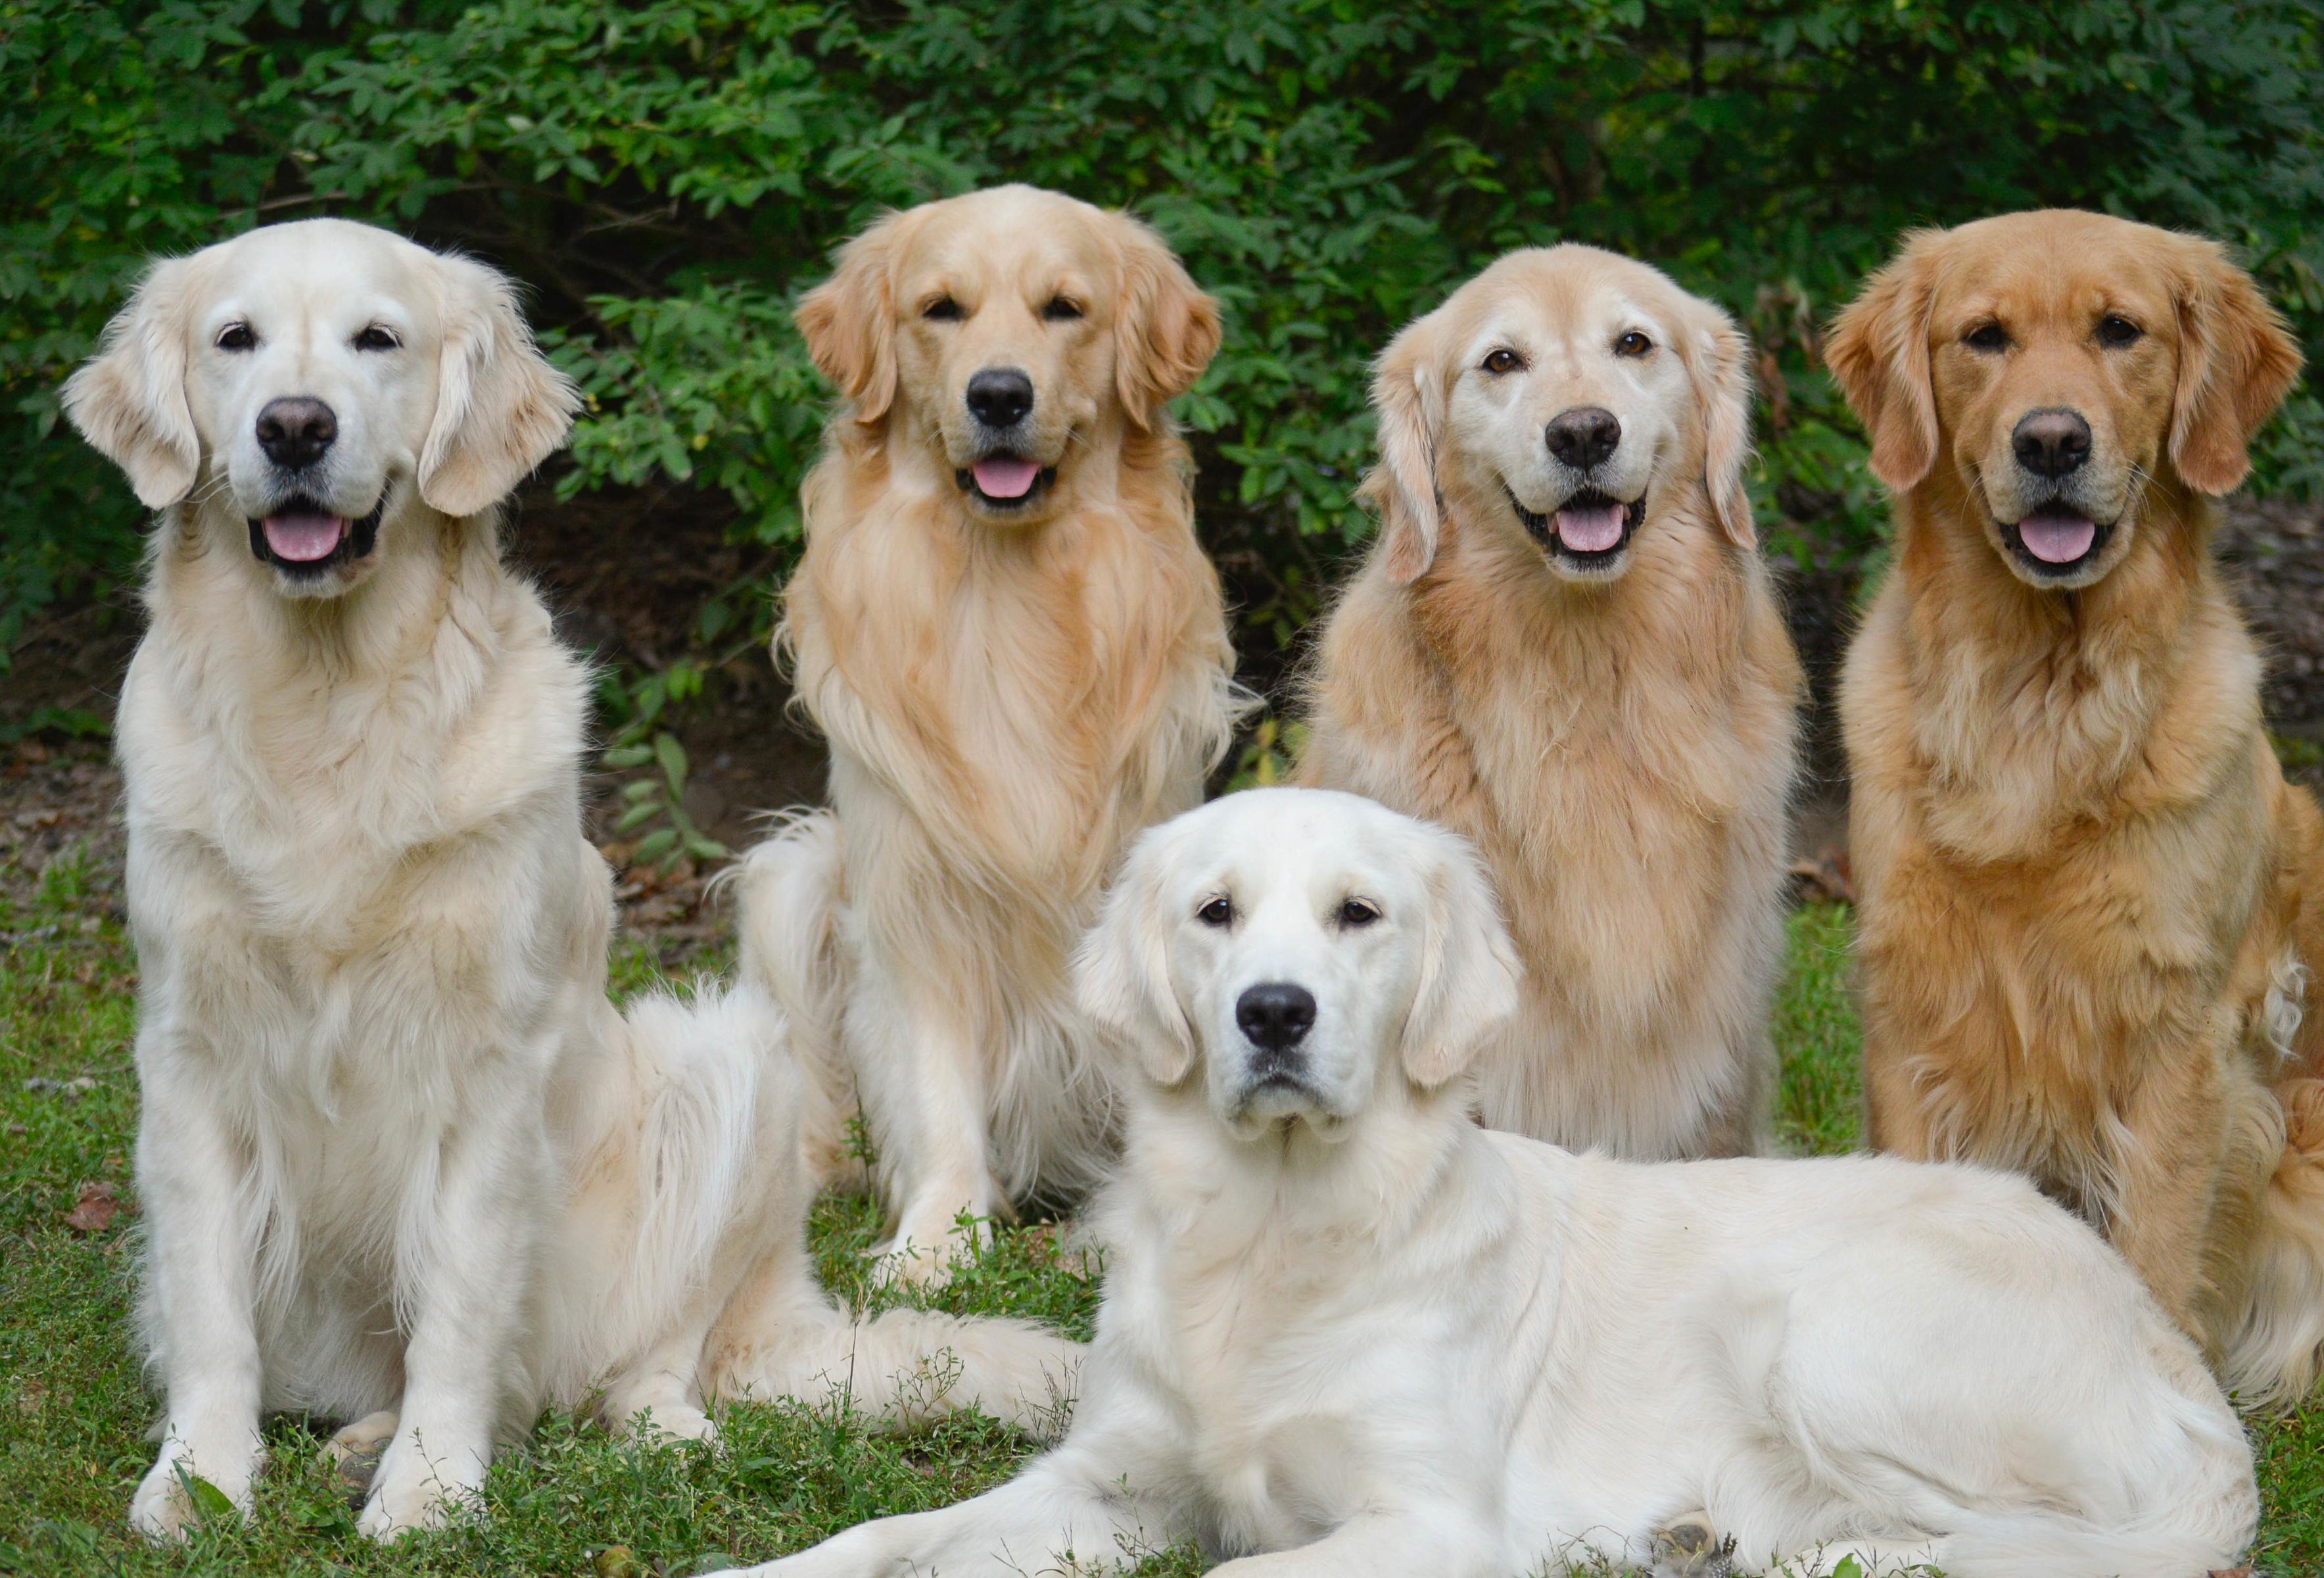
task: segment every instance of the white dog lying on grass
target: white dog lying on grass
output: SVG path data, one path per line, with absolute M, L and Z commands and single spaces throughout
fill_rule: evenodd
M 954 1509 L 877 1521 L 758 1571 L 785 1578 L 1091 1573 L 1188 1538 L 1231 1560 L 1220 1573 L 1503 1578 L 1609 1560 L 1702 1569 L 1707 1546 L 1744 1571 L 1937 1564 L 1952 1578 L 2183 1578 L 2232 1564 L 2257 1522 L 2252 1459 L 2236 1417 L 2190 1345 L 2096 1234 L 2012 1177 L 1869 1157 L 1637 1165 L 1582 1157 L 1471 1123 L 1462 1067 L 1515 1001 L 1514 956 L 1475 859 L 1457 837 L 1346 795 L 1274 789 L 1237 795 L 1160 826 L 1138 842 L 1077 965 L 1081 1003 L 1136 1054 L 1126 1173 L 1107 1206 L 1108 1287 L 1081 1402 L 1066 1441 L 1008 1485 Z
M 1074 1344 L 1023 1325 L 898 1312 L 859 1324 L 828 1305 L 807 1260 L 796 1075 L 775 1010 L 747 992 L 692 1004 L 650 997 L 623 1018 L 604 995 L 612 879 L 582 833 L 578 795 L 586 682 L 531 587 L 501 564 L 498 501 L 562 440 L 576 396 L 540 354 L 497 274 L 361 225 L 316 220 L 264 229 L 154 269 L 65 395 L 73 420 L 161 515 L 148 566 L 149 629 L 128 673 L 117 727 L 127 790 L 129 910 L 142 972 L 137 1177 L 151 1230 L 142 1324 L 168 1408 L 161 1455 L 134 1496 L 131 1522 L 152 1535 L 177 1533 L 198 1505 L 198 1478 L 248 1508 L 265 1408 L 354 1419 L 346 1444 L 385 1444 L 359 1527 L 376 1536 L 432 1523 L 481 1484 L 496 1439 L 526 1429 L 548 1399 L 701 1436 L 713 1394 L 852 1395 L 886 1418 L 973 1403 L 1020 1425 L 1039 1424 L 1067 1381 Z

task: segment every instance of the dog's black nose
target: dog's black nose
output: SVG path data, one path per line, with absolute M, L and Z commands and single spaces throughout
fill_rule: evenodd
M 310 466 L 326 453 L 337 438 L 336 414 L 324 401 L 309 397 L 293 397 L 272 400 L 263 407 L 256 420 L 256 438 L 263 451 L 274 465 L 293 469 Z
M 1237 1024 L 1254 1045 L 1267 1051 L 1284 1052 L 1296 1046 L 1311 1029 L 1316 1017 L 1317 1006 L 1314 995 L 1304 987 L 1286 983 L 1269 983 L 1252 986 L 1242 992 L 1236 1004 Z
M 970 411 L 985 426 L 995 429 L 1011 427 L 1033 409 L 1036 395 L 1030 378 L 1019 369 L 1004 367 L 983 369 L 972 375 L 965 388 L 965 402 Z
M 2079 412 L 2061 407 L 2033 411 L 2021 419 L 2013 432 L 2013 451 L 2019 463 L 2035 475 L 2051 478 L 2063 477 L 2082 466 L 2089 459 L 2092 437 L 2089 423 Z
M 1577 470 L 1588 470 L 1609 457 L 1619 445 L 1621 431 L 1619 421 L 1612 413 L 1598 406 L 1572 409 L 1558 415 L 1545 428 L 1545 442 L 1550 452 L 1557 460 Z

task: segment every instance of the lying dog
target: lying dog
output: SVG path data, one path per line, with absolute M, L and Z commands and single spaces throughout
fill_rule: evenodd
M 157 1536 L 187 1524 L 197 1474 L 246 1509 L 267 1408 L 357 1420 L 341 1444 L 385 1441 L 359 1527 L 377 1537 L 430 1524 L 480 1485 L 497 1438 L 527 1428 L 547 1399 L 697 1436 L 712 1394 L 821 1394 L 850 1379 L 868 1408 L 891 1416 L 973 1401 L 1021 1423 L 1037 1421 L 1065 1378 L 1072 1345 L 1026 1328 L 902 1314 L 854 1326 L 815 1287 L 802 1237 L 811 1188 L 798 1160 L 798 1084 L 777 1013 L 755 995 L 641 1001 L 624 1020 L 604 996 L 612 879 L 580 828 L 586 680 L 532 589 L 501 565 L 497 502 L 562 440 L 576 397 L 534 347 L 505 281 L 481 266 L 345 221 L 270 227 L 153 270 L 65 395 L 73 420 L 161 515 L 148 564 L 149 628 L 126 678 L 116 731 L 127 790 L 129 908 L 141 972 L 139 1186 L 151 1232 L 140 1323 L 168 1408 L 161 1455 L 134 1496 L 131 1522 Z
M 1782 944 L 1786 815 L 1802 675 L 1759 558 L 1742 475 L 1748 451 L 1748 345 L 1722 314 L 1643 264 L 1571 245 L 1507 255 L 1397 337 L 1380 360 L 1375 384 L 1382 460 L 1364 487 L 1383 521 L 1378 546 L 1329 621 L 1310 691 L 1313 733 L 1299 781 L 1362 793 L 1467 835 L 1489 866 L 1527 974 L 1518 1010 L 1478 1059 L 1479 1110 L 1489 1125 L 1639 1160 L 1739 1154 L 1765 1149 L 1775 1066 L 1766 1020 Z
M 742 964 L 788 1010 L 800 1054 L 826 1093 L 809 1142 L 817 1172 L 842 1171 L 844 1117 L 859 1098 L 894 1229 L 888 1270 L 914 1280 L 942 1275 L 962 1213 L 989 1217 L 1037 1196 L 1072 1196 L 1092 1183 L 1113 1151 L 1113 1098 L 1069 998 L 1065 959 L 1128 836 L 1197 802 L 1235 714 L 1220 586 L 1194 534 L 1186 454 L 1165 408 L 1197 377 L 1220 343 L 1217 311 L 1156 235 L 1131 219 L 1052 193 L 1008 186 L 891 215 L 849 245 L 833 278 L 803 299 L 798 318 L 811 353 L 846 398 L 803 491 L 807 551 L 786 592 L 779 644 L 793 660 L 799 702 L 830 741 L 832 812 L 807 817 L 753 853 L 742 877 Z
M 2273 311 L 2217 245 L 2097 214 L 2022 214 L 1915 236 L 1833 328 L 1827 355 L 1873 439 L 1873 467 L 1896 494 L 1896 559 L 1849 656 L 1840 706 L 1853 775 L 1849 839 L 1858 890 L 1867 1084 L 1873 1143 L 1914 1158 L 1960 1158 L 2019 1169 L 2103 1228 L 2246 1401 L 2305 1394 L 2324 1359 L 2324 1016 L 2301 1010 L 2314 970 L 2324 966 L 2324 824 L 2310 796 L 2284 783 L 2260 715 L 2257 653 L 2209 558 L 2216 504 L 2246 475 L 2245 446 L 2297 374 L 2300 355 Z
M 1713 1534 L 1747 1572 L 1773 1558 L 1941 1566 L 1950 1578 L 2180 1578 L 2229 1564 L 2257 1523 L 2252 1459 L 2236 1419 L 2197 1354 L 2117 1257 L 2084 1226 L 2008 1175 L 1873 1158 L 1641 1165 L 1583 1157 L 1471 1124 L 1463 1068 L 1518 1001 L 1514 958 L 1479 863 L 1458 838 L 1345 794 L 1262 789 L 1229 798 L 1149 833 L 1138 843 L 1079 961 L 1081 1001 L 1135 1053 L 1126 1176 L 1106 1209 L 1107 1288 L 1084 1394 L 1065 1443 L 1005 1487 L 954 1509 L 874 1522 L 757 1572 L 786 1578 L 1087 1572 L 1188 1538 L 1231 1560 L 1218 1573 L 1508 1578 L 1598 1561 L 1648 1560 L 1680 1530 Z

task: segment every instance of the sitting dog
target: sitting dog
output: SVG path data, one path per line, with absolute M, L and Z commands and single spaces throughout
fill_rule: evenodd
M 2082 1223 L 2008 1174 L 1877 1158 L 1637 1164 L 1577 1155 L 1471 1123 L 1464 1069 L 1518 1002 L 1516 963 L 1479 862 L 1458 837 L 1347 795 L 1277 789 L 1235 795 L 1148 833 L 1138 842 L 1077 961 L 1080 1001 L 1134 1058 L 1124 1177 L 1104 1209 L 1108 1281 L 1084 1393 L 1065 1442 L 1003 1488 L 954 1508 L 870 1523 L 757 1572 L 783 1578 L 966 1577 L 1098 1569 L 1185 1539 L 1229 1560 L 1217 1574 L 1495 1578 L 1728 1548 L 1741 1571 L 1790 1560 L 1795 1572 L 1932 1563 L 1952 1578 L 2181 1578 L 2230 1564 L 2257 1524 L 2252 1457 L 2236 1418 L 2198 1354 L 2116 1254 Z
M 1467 835 L 1488 863 L 1526 972 L 1518 1009 L 1477 1060 L 1476 1096 L 1485 1122 L 1561 1144 L 1647 1161 L 1764 1150 L 1775 1071 L 1767 1014 L 1783 946 L 1786 814 L 1803 677 L 1761 563 L 1743 474 L 1748 453 L 1748 344 L 1723 314 L 1646 265 L 1582 245 L 1509 254 L 1397 337 L 1380 360 L 1374 388 L 1382 458 L 1362 490 L 1382 517 L 1379 543 L 1329 621 L 1309 688 L 1313 730 L 1298 781 L 1364 794 Z
M 806 552 L 786 591 L 779 647 L 793 660 L 799 704 L 830 741 L 832 811 L 807 816 L 753 852 L 741 877 L 741 963 L 788 1010 L 798 1053 L 822 1094 L 808 1137 L 813 1168 L 832 1178 L 846 1172 L 844 1121 L 859 1102 L 893 1228 L 886 1271 L 914 1281 L 943 1276 L 964 1212 L 979 1218 L 1086 1190 L 1114 1151 L 1114 1100 L 1071 1001 L 1065 961 L 1129 836 L 1194 804 L 1229 739 L 1235 706 L 1220 585 L 1194 533 L 1187 455 L 1165 408 L 1198 376 L 1220 344 L 1218 312 L 1157 236 L 1128 217 L 1028 187 L 1006 187 L 923 206 L 886 218 L 847 245 L 834 278 L 805 296 L 797 317 L 811 354 L 845 398 L 803 490 Z
M 1840 708 L 1853 778 L 1849 837 L 1860 901 L 1864 1062 L 1871 1139 L 1879 1149 L 2017 1168 L 2102 1228 L 2246 1402 L 2300 1398 L 2324 1365 L 2324 1019 L 2306 1001 L 2324 958 L 2324 821 L 2312 797 L 2284 780 L 2261 717 L 2258 653 L 2210 558 L 2217 504 L 2246 474 L 2246 445 L 2287 392 L 2301 356 L 2276 313 L 2217 244 L 2094 213 L 2013 215 L 1915 236 L 1834 325 L 1827 356 L 1873 440 L 1872 467 L 1895 494 L 1896 557 L 1848 658 Z
M 141 969 L 139 1186 L 151 1232 L 140 1324 L 167 1407 L 161 1454 L 134 1496 L 131 1522 L 158 1536 L 187 1524 L 195 1475 L 247 1509 L 268 1408 L 358 1420 L 342 1444 L 385 1441 L 359 1526 L 376 1537 L 433 1523 L 481 1484 L 497 1438 L 528 1428 L 546 1400 L 699 1436 L 711 1394 L 817 1395 L 849 1378 L 867 1408 L 891 1417 L 973 1401 L 1019 1423 L 1037 1422 L 1065 1379 L 1073 1346 L 1028 1328 L 897 1314 L 858 1326 L 830 1306 L 812 1279 L 802 1235 L 811 1188 L 798 1160 L 798 1082 L 776 1011 L 755 993 L 643 1001 L 624 1019 L 604 996 L 612 879 L 580 827 L 586 679 L 532 588 L 501 564 L 497 503 L 566 434 L 576 396 L 539 353 L 500 276 L 366 226 L 327 219 L 267 228 L 154 269 L 65 394 L 72 419 L 161 514 L 144 593 L 152 621 L 127 675 L 116 726 L 127 793 L 129 912 Z

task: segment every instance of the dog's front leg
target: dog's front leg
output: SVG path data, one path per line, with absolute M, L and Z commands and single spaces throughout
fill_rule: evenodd
M 1346 1521 L 1323 1538 L 1292 1549 L 1238 1559 L 1213 1569 L 1213 1578 L 1407 1578 L 1425 1572 L 1434 1578 L 1503 1578 L 1516 1569 L 1490 1536 L 1490 1516 L 1481 1509 L 1447 1503 L 1367 1513 Z
M 358 1527 L 377 1540 L 441 1524 L 456 1501 L 472 1500 L 484 1484 L 504 1400 L 519 1389 L 517 1343 L 546 1208 L 556 1197 L 539 1093 L 512 1067 L 469 1106 L 466 1123 L 443 1138 L 433 1180 L 415 1180 L 410 1187 L 433 1186 L 433 1208 L 424 1214 L 420 1241 L 399 1243 L 399 1283 L 413 1315 L 405 1352 L 405 1385 L 396 1435 L 383 1455 Z
M 848 1044 L 887 1198 L 896 1215 L 896 1231 L 886 1250 L 883 1274 L 910 1284 L 941 1281 L 962 1250 L 974 1248 L 957 1226 L 963 1213 L 989 1218 L 1001 1204 L 988 1163 L 988 1101 L 981 1074 L 986 1059 L 965 1020 L 966 1004 L 936 1002 L 933 983 L 898 978 L 901 972 L 878 967 L 863 972 L 846 1014 Z
M 263 1375 L 254 1306 L 254 1242 L 244 1199 L 243 1167 L 226 1124 L 208 1096 L 207 1050 L 171 1045 L 165 1014 L 156 1012 L 140 1040 L 137 1058 L 143 1099 L 135 1170 L 150 1230 L 144 1319 L 167 1408 L 162 1448 L 132 1500 L 130 1523 L 150 1537 L 177 1536 L 195 1517 L 191 1489 L 197 1477 L 219 1490 L 237 1509 L 247 1511 L 263 1453 L 259 1428 Z
M 995 1490 L 948 1509 L 883 1518 L 852 1528 L 803 1553 L 752 1570 L 739 1578 L 1111 1578 L 1188 1536 L 1165 1496 L 1139 1493 L 1157 1484 L 1151 1451 L 1139 1449 L 1134 1468 L 1103 1442 L 1069 1442 Z

